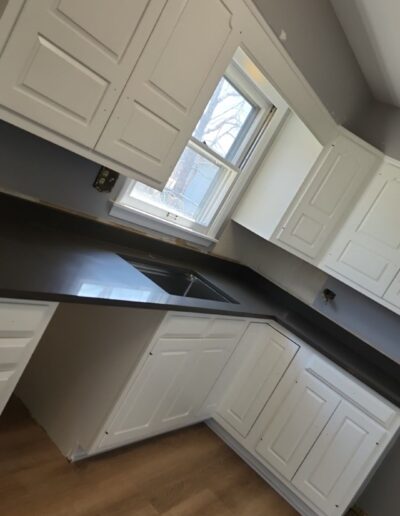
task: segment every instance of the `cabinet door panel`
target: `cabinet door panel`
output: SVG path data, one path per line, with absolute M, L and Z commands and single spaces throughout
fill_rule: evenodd
M 290 480 L 312 446 L 334 411 L 340 401 L 340 396 L 321 381 L 312 375 L 308 371 L 304 371 L 296 381 L 277 411 L 271 416 L 271 420 L 259 442 L 256 447 L 257 454 L 271 465 L 285 477 Z
M 328 252 L 326 259 L 326 265 L 354 283 L 379 296 L 383 295 L 400 268 L 400 229 L 398 211 L 400 203 L 400 170 L 395 166 L 385 163 L 369 186 L 346 224 Z
M 148 357 L 145 363 L 126 394 L 124 400 L 121 404 L 115 417 L 106 433 L 100 447 L 106 447 L 116 443 L 130 442 L 149 435 L 158 430 L 160 417 L 164 412 L 163 406 L 170 406 L 175 397 L 184 376 L 194 359 L 193 354 L 196 343 L 189 339 L 183 339 L 179 342 L 161 339 Z M 185 409 L 183 409 L 183 402 L 175 407 L 175 415 Z
M 251 323 L 241 339 L 237 352 L 240 354 L 241 362 L 232 380 L 226 396 L 223 400 L 219 412 L 222 417 L 243 437 L 247 435 L 266 402 L 272 393 L 299 348 L 296 344 L 266 324 L 260 323 Z
M 119 0 L 112 2 L 105 0 L 43 0 L 39 2 L 27 0 L 3 53 L 0 63 L 0 104 L 38 123 L 86 146 L 93 148 L 121 92 L 165 2 L 161 0 L 154 1 L 146 0 Z
M 293 479 L 293 484 L 327 515 L 342 514 L 351 500 L 351 496 L 355 493 L 373 465 L 373 459 L 379 452 L 380 441 L 385 436 L 385 430 L 374 421 L 346 401 L 342 401 L 339 407 L 323 431 Z
M 210 417 L 211 413 L 207 406 L 203 407 L 204 402 L 227 362 L 235 346 L 237 339 L 203 339 L 202 341 L 195 344 L 194 355 L 194 360 L 190 369 L 188 368 L 174 397 L 165 408 L 165 413 L 161 416 L 160 426 L 182 425 L 189 424 L 196 419 Z
M 212 321 L 211 316 L 204 316 L 196 314 L 192 315 L 172 313 L 168 314 L 161 327 L 159 335 L 165 337 L 172 338 L 170 337 L 189 338 L 201 338 L 206 332 Z
M 284 243 L 311 258 L 316 258 L 322 249 L 328 242 L 329 236 L 345 213 L 357 192 L 379 163 L 377 156 L 347 137 L 339 136 L 336 141 L 324 151 L 311 172 L 311 178 L 298 204 L 284 223 L 283 227 L 277 236 L 277 240 Z
M 156 180 L 162 185 L 167 181 L 203 110 L 239 43 L 239 32 L 234 27 L 234 15 L 229 5 L 237 1 L 209 0 L 205 3 L 194 0 L 176 0 L 167 4 L 110 120 L 96 147 L 98 151 Z

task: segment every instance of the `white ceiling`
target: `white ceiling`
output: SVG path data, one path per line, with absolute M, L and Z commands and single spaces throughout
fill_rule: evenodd
M 400 107 L 400 0 L 331 0 L 332 4 L 369 85 L 375 97 L 379 100 Z

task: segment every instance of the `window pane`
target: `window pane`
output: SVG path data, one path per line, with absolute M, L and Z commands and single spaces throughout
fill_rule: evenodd
M 137 182 L 130 193 L 130 197 L 146 202 L 204 225 L 208 225 L 216 209 L 209 211 L 206 206 L 211 200 L 211 194 L 215 195 L 216 190 L 224 189 L 225 185 L 229 188 L 233 180 L 234 173 L 224 167 L 217 165 L 189 147 L 187 147 L 182 154 L 167 184 L 162 192 L 154 189 L 141 183 Z
M 227 79 L 222 78 L 217 87 L 194 131 L 193 135 L 197 140 L 207 144 L 211 148 L 222 157 L 226 158 L 241 130 L 249 116 L 255 108 L 233 86 Z

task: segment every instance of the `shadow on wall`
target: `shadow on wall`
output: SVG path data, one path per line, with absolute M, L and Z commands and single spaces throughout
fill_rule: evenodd
M 214 254 L 234 259 L 251 268 L 257 272 L 307 304 L 311 306 L 328 277 L 324 272 L 297 257 L 274 245 L 232 221 L 226 227 L 214 249 Z
M 370 482 L 356 504 L 365 511 L 370 516 L 394 516 L 400 514 L 400 492 L 399 488 L 400 476 L 400 437 L 396 442 Z

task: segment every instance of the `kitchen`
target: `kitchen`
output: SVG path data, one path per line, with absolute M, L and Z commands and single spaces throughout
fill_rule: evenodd
M 396 188 L 399 164 L 396 147 L 367 132 L 380 107 L 369 98 L 369 89 L 338 20 L 345 27 L 340 7 L 322 1 L 314 14 L 324 35 L 316 62 L 315 45 L 306 38 L 307 12 L 300 9 L 292 19 L 277 2 L 211 1 L 205 5 L 192 1 L 119 2 L 118 9 L 98 0 L 84 4 L 71 0 L 38 3 L 9 0 L 0 11 L 0 130 L 1 152 L 0 174 L 2 222 L 0 266 L 3 408 L 9 400 L 0 421 L 21 401 L 57 448 L 57 456 L 73 471 L 138 450 L 169 438 L 204 421 L 219 443 L 225 443 L 273 489 L 274 500 L 301 514 L 344 514 L 352 505 L 368 514 L 395 514 L 399 504 L 394 482 L 398 468 L 399 389 L 398 370 L 398 222 Z M 207 498 L 199 513 L 258 514 L 245 496 L 239 510 Z M 3 512 L 29 514 L 30 496 L 23 496 L 20 508 L 11 495 Z M 132 498 L 132 506 L 122 514 L 164 514 Z M 91 507 L 75 507 L 65 514 L 99 513 L 94 494 Z M 197 513 L 177 497 L 180 514 Z M 275 514 L 263 501 L 257 510 L 261 514 Z M 221 137 L 220 129 L 234 122 L 233 130 Z M 301 62 L 308 46 L 310 63 Z M 207 27 L 207 42 L 197 44 Z M 120 31 L 109 30 L 111 20 L 120 27 Z M 56 505 L 50 515 L 66 510 Z M 20 487 L 18 468 L 12 475 Z

